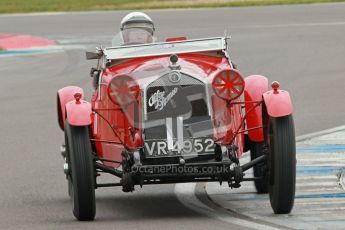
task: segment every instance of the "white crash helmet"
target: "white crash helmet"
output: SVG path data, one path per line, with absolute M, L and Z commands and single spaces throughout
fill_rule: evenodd
M 144 13 L 140 12 L 132 12 L 128 14 L 127 14 L 122 20 L 120 24 L 120 30 L 121 30 L 124 43 L 149 43 L 153 41 L 153 36 L 155 29 L 154 24 L 152 20 L 149 16 Z

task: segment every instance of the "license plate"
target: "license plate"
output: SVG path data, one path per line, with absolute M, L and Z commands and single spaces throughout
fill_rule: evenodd
M 145 151 L 147 157 L 171 157 L 178 156 L 201 155 L 206 155 L 214 153 L 214 142 L 212 138 L 197 138 L 193 139 L 188 139 L 183 141 L 183 146 L 179 148 L 177 140 L 173 141 L 173 149 L 168 149 L 167 141 L 163 140 L 151 140 L 145 142 Z

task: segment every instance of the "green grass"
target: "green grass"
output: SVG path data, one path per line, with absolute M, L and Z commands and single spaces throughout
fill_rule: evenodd
M 36 12 L 68 11 L 78 11 L 101 10 L 123 10 L 146 9 L 175 8 L 191 8 L 214 7 L 248 6 L 270 5 L 289 4 L 315 3 L 334 2 L 344 2 L 345 0 L 158 0 L 85 0 L 0 0 L 0 13 L 13 13 Z

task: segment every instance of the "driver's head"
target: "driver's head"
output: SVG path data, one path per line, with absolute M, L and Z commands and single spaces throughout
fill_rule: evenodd
M 124 42 L 124 44 L 147 43 L 152 43 L 153 41 L 153 36 L 155 28 L 152 20 L 149 16 L 141 12 L 133 12 L 128 14 L 121 20 L 120 27 L 122 33 L 122 37 Z

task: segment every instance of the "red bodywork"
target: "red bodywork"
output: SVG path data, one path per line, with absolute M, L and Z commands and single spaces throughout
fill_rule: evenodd
M 136 142 L 132 140 L 130 128 L 133 128 L 130 121 L 134 115 L 135 106 L 141 108 L 142 104 L 140 101 L 136 104 L 132 104 L 128 109 L 126 114 L 121 110 L 119 106 L 111 102 L 108 96 L 107 91 L 109 81 L 116 75 L 121 73 L 126 75 L 133 76 L 146 71 L 153 72 L 165 69 L 170 65 L 169 56 L 155 57 L 133 59 L 110 68 L 103 74 L 100 90 L 94 92 L 92 99 L 92 107 L 98 113 L 93 117 L 92 128 L 92 132 L 96 145 L 97 152 L 101 158 L 105 158 L 120 161 L 122 158 L 121 153 L 125 145 L 128 148 L 135 148 L 142 147 L 142 141 Z M 214 139 L 223 144 L 228 144 L 234 138 L 234 144 L 240 147 L 239 154 L 242 154 L 244 142 L 243 133 L 235 135 L 237 129 L 242 123 L 241 104 L 235 104 L 230 107 L 227 106 L 227 102 L 215 95 L 211 95 L 213 105 L 214 129 Z M 209 79 L 211 81 L 216 74 L 231 67 L 228 60 L 224 57 L 213 57 L 208 55 L 196 54 L 179 54 L 179 64 L 183 70 L 205 79 Z M 138 76 L 137 81 L 142 88 L 146 81 L 141 81 Z M 109 125 L 109 123 L 117 126 L 116 132 Z M 142 131 L 140 128 L 135 131 L 140 135 Z M 108 165 L 114 165 L 111 163 L 103 162 Z M 139 77 L 147 79 L 145 75 Z M 238 98 L 235 102 L 241 102 Z M 101 91 L 101 95 L 97 94 Z M 97 100 L 100 96 L 101 100 Z
M 118 75 L 127 75 L 135 79 L 141 89 L 145 87 L 151 76 L 168 69 L 171 64 L 169 55 L 134 58 L 121 61 L 104 69 L 100 77 L 99 88 L 92 93 L 91 106 L 83 100 L 79 105 L 74 100 L 73 94 L 78 91 L 83 94 L 82 90 L 76 87 L 70 87 L 62 89 L 58 92 L 59 125 L 63 129 L 66 116 L 71 125 L 91 125 L 91 137 L 98 157 L 120 162 L 123 158 L 121 154 L 124 149 L 135 150 L 143 147 L 144 142 L 142 132 L 141 122 L 143 118 L 139 114 L 143 107 L 140 95 L 138 101 L 127 106 L 125 111 L 109 98 L 108 89 L 110 81 Z M 210 99 L 212 111 L 213 137 L 215 143 L 227 146 L 231 144 L 238 146 L 237 157 L 241 156 L 245 147 L 244 137 L 246 131 L 249 137 L 252 141 L 259 142 L 263 141 L 262 120 L 262 105 L 263 99 L 268 112 L 272 117 L 285 116 L 292 113 L 292 105 L 289 95 L 286 91 L 268 91 L 268 81 L 264 76 L 254 75 L 245 79 L 244 101 L 242 96 L 228 102 L 218 96 L 211 90 Z M 178 63 L 181 70 L 211 85 L 214 78 L 221 72 L 233 69 L 231 62 L 225 55 L 217 55 L 205 53 L 187 53 L 178 55 Z M 103 163 L 108 166 L 116 167 L 120 164 L 108 161 Z M 137 127 L 133 122 L 136 118 L 139 122 Z M 245 105 L 245 111 L 241 109 Z M 93 113 L 90 118 L 91 109 Z

